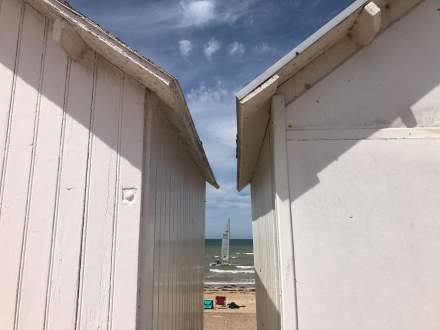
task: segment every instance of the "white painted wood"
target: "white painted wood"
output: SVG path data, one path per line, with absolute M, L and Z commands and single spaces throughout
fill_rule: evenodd
M 276 93 L 285 95 L 287 104 L 301 95 L 323 79 L 337 67 L 352 57 L 362 47 L 349 36 L 355 22 L 358 18 L 364 6 L 368 4 L 368 0 L 359 0 L 354 2 L 339 14 L 241 90 L 237 94 L 238 132 L 238 188 L 241 189 L 248 184 L 252 176 L 265 131 L 269 118 L 271 96 Z M 384 0 L 375 2 L 380 8 L 380 12 L 384 15 L 367 15 L 372 20 L 367 19 L 367 27 L 363 36 L 367 36 L 366 41 L 376 35 L 375 31 L 380 20 L 380 32 L 386 31 L 388 27 L 420 4 L 430 2 L 434 8 L 438 7 L 435 0 L 404 0 L 398 1 Z M 263 85 L 276 77 L 278 89 L 261 89 Z M 417 42 L 413 43 L 408 41 L 405 45 L 418 49 L 423 49 Z M 372 71 L 386 72 L 378 70 L 380 66 L 367 68 Z M 435 8 L 431 13 L 431 19 L 438 16 Z M 387 45 L 393 44 L 399 37 L 387 41 Z M 435 31 L 430 33 L 424 41 L 430 40 Z M 318 102 L 325 106 L 326 102 L 314 99 L 313 102 Z M 397 64 L 398 68 L 412 61 Z M 252 104 L 251 109 L 246 109 L 246 104 Z M 366 13 L 370 12 L 372 6 L 368 6 Z M 394 95 L 399 95 L 400 91 L 396 91 Z M 400 34 L 405 38 L 405 32 Z M 245 98 L 247 103 L 242 102 Z M 420 19 L 419 24 L 424 21 Z M 352 99 L 357 100 L 353 95 Z
M 23 274 L 19 310 L 19 316 L 18 329 L 43 329 L 44 323 L 49 267 L 49 260 L 52 237 L 54 207 L 57 190 L 58 159 L 64 119 L 63 112 L 66 82 L 67 58 L 65 54 L 49 37 L 47 41 L 39 115 L 37 136 L 35 142 L 35 156 L 31 194 L 30 199 L 26 249 L 24 257 Z
M 11 102 L 13 102 L 13 96 L 12 92 L 15 87 L 16 79 L 16 63 L 19 58 L 19 43 L 18 41 L 21 25 L 23 5 L 15 0 L 6 0 L 1 4 L 0 19 L 0 43 L 3 47 L 0 47 L 0 131 L 0 158 L 2 169 L 4 168 L 4 158 L 5 144 L 8 138 L 9 131 L 10 115 Z
M 438 152 L 440 141 L 429 139 L 393 139 L 389 140 L 364 140 L 358 141 L 334 140 L 292 141 L 288 142 L 292 212 L 295 217 L 294 226 L 299 323 L 301 329 L 436 329 L 440 323 L 438 308 L 440 304 L 440 288 L 437 281 L 440 276 L 440 264 L 434 261 L 440 259 L 440 204 L 440 157 Z
M 371 140 L 382 140 L 405 139 L 440 139 L 440 128 L 435 127 L 431 128 L 427 127 L 418 127 L 414 128 L 394 128 L 372 129 L 365 128 L 339 129 L 309 130 L 287 130 L 287 140 L 307 141 L 310 140 L 362 140 L 366 139 Z
M 308 90 L 328 74 L 330 73 L 352 55 L 359 50 L 359 46 L 350 37 L 346 36 L 337 43 L 325 51 L 287 81 L 278 87 L 278 94 L 284 94 L 286 104 L 288 104 Z
M 146 326 L 142 329 L 169 329 L 173 328 L 194 329 L 202 329 L 202 303 L 201 299 L 202 277 L 202 261 L 200 257 L 203 250 L 202 244 L 204 235 L 203 229 L 204 213 L 203 196 L 205 187 L 203 178 L 180 144 L 178 137 L 173 131 L 170 125 L 161 113 L 161 104 L 154 102 L 154 97 L 152 102 L 148 103 L 152 113 L 151 117 L 151 160 L 148 165 L 150 172 L 150 188 L 145 196 L 150 196 L 153 207 L 143 211 L 143 232 L 154 224 L 154 253 L 152 257 L 149 250 L 141 249 L 141 264 L 143 268 L 152 267 L 152 273 L 147 269 L 142 269 L 141 273 L 146 277 L 141 280 L 138 319 L 139 323 Z M 141 246 L 150 247 L 151 242 L 141 242 Z M 147 279 L 153 276 L 153 286 Z M 151 202 L 144 201 L 144 207 Z
M 157 194 L 156 187 L 156 162 L 159 160 L 151 155 L 157 155 L 158 143 L 152 143 L 154 126 L 152 125 L 154 112 L 153 109 L 154 104 L 153 102 L 154 94 L 147 92 L 145 94 L 145 116 L 144 135 L 143 180 L 142 212 L 141 225 L 141 235 L 139 257 L 139 289 L 137 319 L 137 324 L 140 329 L 153 329 L 153 319 L 155 304 L 156 300 L 154 296 L 156 267 L 157 261 L 154 259 L 155 251 L 156 224 L 154 220 L 155 218 Z
M 11 109 L 10 135 L 6 145 L 1 191 L 0 238 L 0 256 L 1 282 L 0 308 L 2 315 L 2 328 L 11 329 L 16 325 L 17 294 L 19 295 L 20 285 L 22 274 L 22 254 L 25 243 L 25 237 L 27 229 L 28 193 L 31 168 L 34 137 L 34 128 L 39 97 L 40 79 L 40 72 L 43 53 L 44 17 L 39 16 L 31 7 L 26 7 L 20 39 L 21 47 L 21 52 L 17 65 L 17 78 L 14 93 L 14 102 Z
M 159 98 L 89 49 L 80 61 L 74 61 L 62 46 L 53 40 L 53 22 L 27 5 L 25 12 L 22 0 L 3 0 L 0 10 L 0 159 L 1 163 L 0 256 L 0 329 L 11 329 L 167 329 L 202 329 L 202 311 L 205 171 L 188 151 L 188 143 L 181 140 L 181 133 L 164 112 L 169 111 Z
M 99 57 L 96 77 L 95 100 L 94 104 L 89 157 L 89 177 L 87 183 L 86 202 L 86 208 L 83 218 L 82 254 L 80 268 L 80 284 L 78 314 L 78 326 L 83 329 L 95 329 L 107 326 L 109 307 L 112 244 L 114 231 L 114 223 L 118 217 L 114 215 L 115 209 L 117 184 L 116 180 L 119 175 L 117 167 L 117 153 L 121 112 L 120 100 L 122 96 L 122 74 Z
M 265 132 L 269 118 L 269 111 L 261 113 L 254 111 L 256 105 L 258 106 L 261 100 L 275 94 L 279 83 L 279 76 L 276 75 L 263 84 L 247 97 L 238 101 L 242 114 L 238 119 L 238 130 L 240 133 L 238 136 L 238 170 L 237 168 L 239 181 L 237 182 L 238 190 L 241 190 L 250 180 L 259 155 L 259 149 L 263 141 Z M 246 154 L 246 157 L 241 157 L 241 154 Z
M 279 301 L 280 289 L 279 282 L 280 278 L 279 265 L 278 233 L 274 208 L 273 173 L 272 132 L 270 128 L 267 131 L 261 152 L 258 161 L 255 174 L 251 183 L 252 211 L 252 229 L 254 241 L 254 262 L 256 278 L 256 295 L 257 323 L 258 329 L 280 329 L 280 316 Z
M 278 232 L 279 259 L 280 277 L 281 281 L 280 285 L 281 297 L 280 295 L 281 325 L 281 329 L 298 329 L 297 308 L 296 294 L 295 271 L 294 241 L 292 227 L 293 220 L 290 210 L 288 162 L 286 144 L 287 144 L 286 133 L 285 109 L 284 98 L 282 95 L 275 95 L 272 99 L 273 141 L 273 159 L 275 206 L 275 210 Z
M 90 48 L 126 73 L 134 78 L 156 94 L 167 106 L 162 110 L 167 113 L 169 119 L 175 126 L 175 130 L 179 131 L 189 153 L 194 161 L 205 175 L 206 179 L 214 186 L 218 186 L 207 159 L 190 114 L 181 88 L 178 81 L 171 75 L 161 68 L 131 49 L 119 40 L 105 31 L 95 23 L 57 0 L 25 0 L 45 15 L 54 19 L 61 18 L 68 22 Z
M 114 257 L 112 291 L 111 329 L 136 329 L 136 319 L 138 284 L 139 240 L 140 235 L 142 195 L 147 196 L 148 192 L 142 190 L 143 151 L 147 160 L 150 156 L 150 139 L 144 143 L 144 98 L 145 90 L 130 78 L 125 77 L 124 86 L 124 92 L 122 100 L 122 117 L 119 152 L 120 153 L 119 182 L 117 193 L 118 201 L 118 211 L 113 251 Z M 124 197 L 123 193 L 128 190 L 132 191 L 134 195 L 132 199 Z M 148 235 L 141 235 L 145 240 L 149 240 Z M 152 127 L 146 126 L 147 131 Z
M 369 2 L 362 10 L 359 15 L 350 32 L 350 35 L 354 38 L 355 42 L 362 46 L 365 46 L 372 42 L 380 30 L 382 23 L 381 19 L 382 15 L 381 8 L 377 4 L 373 2 Z
M 287 123 L 293 129 L 335 129 L 368 128 L 377 129 L 389 127 L 440 127 L 440 115 L 437 110 L 440 105 L 440 74 L 438 69 L 440 65 L 440 40 L 434 36 L 440 28 L 436 1 L 426 0 L 380 35 L 368 47 L 364 48 L 296 100 L 287 106 Z
M 87 50 L 87 46 L 78 33 L 76 33 L 72 26 L 71 26 L 62 19 L 58 17 L 53 24 L 52 37 L 64 50 L 73 60 L 77 61 L 82 59 Z
M 279 149 L 284 149 L 287 138 L 287 173 L 280 182 L 288 184 L 291 213 L 285 213 L 283 221 L 292 220 L 292 234 L 280 231 L 280 241 L 288 236 L 294 241 L 296 285 L 298 324 L 299 329 L 435 329 L 440 323 L 436 310 L 440 304 L 437 279 L 440 270 L 437 264 L 432 262 L 437 256 L 440 228 L 438 224 L 440 191 L 437 187 L 439 159 L 435 151 L 439 144 L 439 66 L 440 42 L 431 36 L 440 28 L 436 1 L 424 1 L 390 28 L 378 36 L 376 40 L 322 80 L 316 80 L 326 67 L 322 65 L 329 58 L 327 54 L 316 60 L 314 68 L 290 81 L 278 89 L 291 103 L 284 109 L 285 117 L 279 140 Z M 307 90 L 302 90 L 303 78 L 316 82 Z M 272 117 L 274 121 L 274 140 L 276 136 L 276 104 L 272 104 Z M 268 236 L 257 235 L 256 250 L 261 246 Z M 274 164 L 280 163 L 275 148 L 278 144 L 274 142 Z M 295 296 L 290 294 L 290 311 L 294 310 L 291 304 Z M 280 259 L 284 249 L 280 245 Z M 381 17 L 389 22 L 389 17 Z
M 52 250 L 50 279 L 48 291 L 47 329 L 74 329 L 76 320 L 80 257 L 84 201 L 89 148 L 89 128 L 92 105 L 92 95 L 95 87 L 93 71 L 79 63 L 72 62 L 68 78 L 68 87 L 65 130 L 63 140 L 59 173 L 59 183 L 56 208 Z
M 440 28 L 437 0 L 415 1 L 376 1 L 377 7 L 369 6 L 363 12 L 370 18 L 359 17 L 351 36 L 328 33 L 319 40 L 321 44 L 332 40 L 336 43 L 320 49 L 307 48 L 307 55 L 296 54 L 310 62 L 285 63 L 269 75 L 277 74 L 285 83 L 277 88 L 277 93 L 283 95 L 272 100 L 274 152 L 275 207 L 279 228 L 280 252 L 282 329 L 294 329 L 294 324 L 285 322 L 285 318 L 295 316 L 294 302 L 297 298 L 297 328 L 302 329 L 436 329 L 440 323 L 436 309 L 440 306 L 438 284 L 440 268 L 433 260 L 438 259 L 440 228 L 438 221 L 440 192 L 438 187 L 440 162 L 438 154 L 440 117 L 440 41 L 435 36 Z M 268 176 L 270 170 L 259 163 L 255 171 L 251 167 L 253 210 L 258 210 L 263 204 L 258 197 L 270 184 L 262 182 L 263 174 Z M 255 250 L 255 265 L 270 263 L 268 258 L 260 259 L 259 250 L 268 249 L 268 234 L 254 224 Z M 261 122 L 247 127 L 248 133 L 267 119 L 267 98 L 257 99 L 257 95 L 249 95 L 248 102 L 255 98 L 251 111 Z M 379 22 L 382 31 L 371 44 L 360 50 L 354 40 L 358 32 L 362 34 L 360 44 L 368 44 L 378 31 Z M 250 133 L 247 145 L 251 145 L 253 140 L 259 142 L 259 135 Z M 284 258 L 294 241 L 294 258 Z M 258 150 L 263 158 L 265 149 L 248 148 L 250 152 Z M 240 121 L 246 113 L 239 103 Z M 292 267 L 288 273 L 284 273 L 286 264 Z M 286 295 L 285 285 L 292 287 Z M 254 156 L 245 154 L 244 160 Z M 385 30 L 395 20 L 395 25 Z M 291 206 L 287 211 L 285 203 Z

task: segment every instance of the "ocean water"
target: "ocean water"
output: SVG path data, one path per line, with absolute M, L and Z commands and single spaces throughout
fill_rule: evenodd
M 222 286 L 226 285 L 243 286 L 255 286 L 255 277 L 253 255 L 253 241 L 250 239 L 230 239 L 230 259 L 228 264 L 224 265 L 211 265 L 221 256 L 221 239 L 205 239 L 205 276 L 204 280 L 206 286 Z

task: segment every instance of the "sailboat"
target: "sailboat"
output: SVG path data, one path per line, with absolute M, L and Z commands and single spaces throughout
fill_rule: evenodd
M 221 254 L 221 258 L 217 259 L 216 262 L 210 264 L 210 266 L 212 266 L 229 265 L 230 251 L 229 253 L 230 247 L 230 220 L 229 217 L 225 225 L 223 234 L 222 239 Z
M 221 250 L 222 262 L 224 263 L 229 261 L 230 253 L 229 254 L 230 242 L 230 220 L 229 218 L 227 222 L 226 222 L 222 240 L 222 246 Z

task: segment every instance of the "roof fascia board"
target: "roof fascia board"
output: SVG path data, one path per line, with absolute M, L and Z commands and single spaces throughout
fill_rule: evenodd
M 236 95 L 239 100 L 244 98 L 259 86 L 272 76 L 278 72 L 289 63 L 311 46 L 317 41 L 323 37 L 339 24 L 361 8 L 371 0 L 357 0 L 349 6 L 305 40 L 261 74 L 238 92 Z
M 202 171 L 207 181 L 212 185 L 217 188 L 219 187 L 202 146 L 188 108 L 182 91 L 177 79 L 155 64 L 145 58 L 129 47 L 88 18 L 56 0 L 24 0 L 30 5 L 45 16 L 55 20 L 61 18 L 65 20 L 84 41 L 91 49 L 98 53 L 111 63 L 118 67 L 153 92 L 166 104 L 171 115 L 176 117 L 176 122 L 184 140 L 190 146 L 190 152 L 195 162 Z
M 242 117 L 248 113 L 248 105 L 253 105 L 255 109 L 252 112 L 255 117 L 258 110 L 263 121 L 267 119 L 262 112 L 271 111 L 262 105 L 268 102 L 260 95 L 262 86 L 274 76 L 278 75 L 276 91 L 283 87 L 285 83 L 297 76 L 300 72 L 319 60 L 321 54 L 332 49 L 332 47 L 341 43 L 344 37 L 338 39 L 337 35 L 349 38 L 356 46 L 356 38 L 349 33 L 366 4 L 370 2 L 376 3 L 379 7 L 384 9 L 381 18 L 380 30 L 374 33 L 374 38 L 424 0 L 358 0 L 293 50 L 236 94 L 237 102 L 238 135 L 237 144 L 237 186 L 240 191 L 251 181 L 255 165 L 255 155 L 249 155 L 249 150 L 259 150 L 261 146 L 253 146 L 261 139 L 255 138 L 251 141 L 246 138 L 247 132 L 250 128 L 243 123 Z M 341 53 L 342 57 L 313 79 L 315 83 L 320 80 L 349 58 L 363 46 L 359 45 L 352 49 L 346 49 Z M 300 96 L 302 92 L 290 97 L 289 102 Z M 306 89 L 314 87 L 310 84 Z M 256 126 L 263 127 L 262 123 Z M 255 118 L 253 124 L 256 125 Z

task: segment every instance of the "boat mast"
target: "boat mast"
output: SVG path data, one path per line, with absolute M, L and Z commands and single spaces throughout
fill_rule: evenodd
M 222 261 L 225 262 L 229 261 L 229 253 L 230 229 L 230 219 L 228 218 L 227 222 L 226 222 L 222 240 L 222 248 L 221 252 L 222 257 Z

